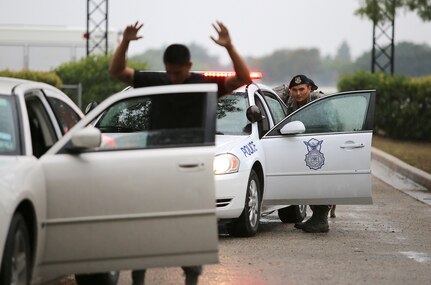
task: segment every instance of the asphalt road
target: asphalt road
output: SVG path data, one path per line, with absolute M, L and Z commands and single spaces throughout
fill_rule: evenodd
M 405 193 L 392 187 L 373 175 L 373 194 L 374 204 L 357 206 L 337 205 L 336 219 L 330 219 L 330 232 L 326 234 L 308 234 L 294 228 L 292 224 L 283 224 L 274 214 L 262 219 L 259 233 L 254 238 L 233 238 L 221 232 L 219 239 L 219 263 L 205 266 L 198 284 L 205 285 L 246 285 L 332 284 L 431 284 L 431 206 L 412 197 L 411 193 Z M 156 268 L 147 270 L 146 285 L 171 285 L 184 284 L 184 277 L 181 268 Z M 125 271 L 120 274 L 120 285 L 131 285 L 130 272 Z M 75 284 L 72 278 L 62 280 L 59 284 Z M 430 194 L 422 197 L 424 201 L 431 201 Z
M 220 234 L 219 264 L 205 266 L 203 274 L 199 280 L 199 284 L 235 285 L 250 284 L 262 285 L 271 284 L 416 284 L 431 284 L 431 207 L 373 177 L 373 205 L 351 206 L 338 205 L 335 219 L 330 219 L 330 232 L 326 234 L 308 234 L 294 228 L 292 224 L 284 224 L 274 215 L 264 218 L 258 236 L 251 238 L 232 238 L 224 234 Z M 162 269 L 148 269 L 145 285 L 158 284 L 185 284 L 181 268 L 164 268 Z M 121 272 L 119 285 L 131 285 L 130 272 Z

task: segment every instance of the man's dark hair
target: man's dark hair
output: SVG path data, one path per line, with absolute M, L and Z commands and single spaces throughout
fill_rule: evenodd
M 185 46 L 181 44 L 173 44 L 169 46 L 168 46 L 165 51 L 163 56 L 163 60 L 164 64 L 171 64 L 184 65 L 190 62 L 190 54 L 189 49 Z

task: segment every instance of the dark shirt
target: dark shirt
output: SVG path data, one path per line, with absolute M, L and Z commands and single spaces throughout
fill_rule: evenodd
M 141 71 L 135 70 L 133 81 L 133 86 L 134 88 L 154 86 L 164 85 L 168 85 L 172 84 L 168 77 L 166 73 L 162 72 L 153 72 Z M 205 77 L 204 75 L 192 72 L 183 84 L 206 83 L 216 83 L 218 86 L 218 97 L 220 97 L 227 94 L 227 91 L 224 85 L 225 77 Z

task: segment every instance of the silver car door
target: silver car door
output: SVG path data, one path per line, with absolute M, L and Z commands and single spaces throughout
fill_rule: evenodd
M 154 87 L 130 90 L 110 97 L 91 112 L 64 136 L 41 160 L 44 169 L 47 189 L 47 219 L 41 222 L 46 229 L 46 238 L 43 265 L 45 274 L 60 273 L 64 274 L 96 272 L 162 266 L 195 265 L 218 262 L 218 238 L 215 211 L 215 200 L 213 170 L 216 98 L 216 84 L 190 84 L 184 85 Z M 102 145 L 93 149 L 79 149 L 71 147 L 71 140 L 79 134 L 95 128 L 102 132 Z

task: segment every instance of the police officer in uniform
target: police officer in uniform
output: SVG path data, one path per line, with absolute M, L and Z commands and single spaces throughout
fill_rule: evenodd
M 289 114 L 301 107 L 314 100 L 325 95 L 316 89 L 318 88 L 313 81 L 306 76 L 301 74 L 293 77 L 287 87 L 285 84 L 275 87 L 274 90 L 286 104 L 288 108 L 288 114 Z M 329 232 L 328 215 L 331 205 L 314 205 L 310 206 L 313 211 L 312 217 L 304 222 L 295 224 L 295 228 L 302 229 L 304 232 L 315 233 Z

